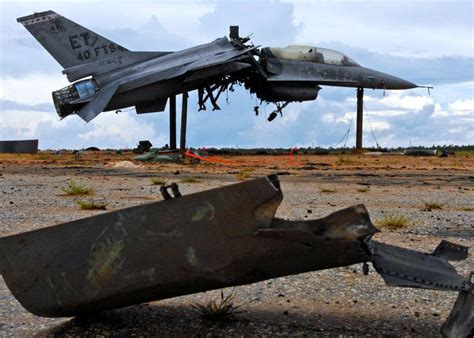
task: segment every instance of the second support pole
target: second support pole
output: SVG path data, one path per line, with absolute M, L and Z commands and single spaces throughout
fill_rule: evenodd
M 170 128 L 169 132 L 170 140 L 169 146 L 171 150 L 175 150 L 176 148 L 176 95 L 172 95 L 170 98 L 170 106 L 169 110 L 170 116 L 170 122 L 169 126 Z
M 186 136 L 187 116 L 187 110 L 188 96 L 188 92 L 184 91 L 182 95 L 182 104 L 181 125 L 180 145 L 180 149 L 183 153 L 186 149 Z
M 363 145 L 362 143 L 363 133 L 363 99 L 364 89 L 362 88 L 357 88 L 357 102 L 356 133 L 356 149 L 362 149 Z

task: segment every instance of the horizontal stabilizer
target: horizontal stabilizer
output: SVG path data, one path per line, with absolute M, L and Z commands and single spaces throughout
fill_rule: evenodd
M 118 88 L 118 84 L 113 84 L 105 87 L 95 94 L 94 98 L 83 107 L 77 114 L 80 117 L 87 122 L 89 122 L 103 111 Z
M 393 286 L 419 288 L 452 291 L 464 291 L 472 293 L 473 291 L 468 279 L 458 273 L 452 265 L 444 259 L 420 252 L 381 243 L 372 240 L 368 245 L 369 249 L 372 253 L 371 260 L 375 269 L 383 278 L 387 284 Z
M 449 261 L 460 261 L 466 259 L 468 255 L 468 249 L 470 248 L 461 245 L 455 244 L 445 240 L 442 240 L 432 254 L 433 256 L 443 258 Z

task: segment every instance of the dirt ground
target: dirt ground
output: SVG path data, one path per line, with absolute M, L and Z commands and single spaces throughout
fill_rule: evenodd
M 277 212 L 278 217 L 293 219 L 307 219 L 318 218 L 348 206 L 361 203 L 366 205 L 373 221 L 383 231 L 374 237 L 380 241 L 430 253 L 442 239 L 474 248 L 474 156 L 424 157 L 411 157 L 399 155 L 335 155 L 217 156 L 227 163 L 203 162 L 198 164 L 142 163 L 131 160 L 133 153 L 98 152 L 62 153 L 43 152 L 33 155 L 0 154 L 0 237 L 7 236 L 130 206 L 162 200 L 156 181 L 177 182 L 183 195 L 274 173 L 279 173 L 284 199 Z M 36 317 L 22 308 L 0 278 L 0 336 L 62 336 L 107 335 L 122 336 L 179 335 L 212 336 L 262 335 L 439 336 L 439 329 L 449 313 L 456 297 L 455 293 L 387 287 L 375 270 L 364 276 L 359 265 L 290 276 L 223 290 L 225 294 L 233 293 L 241 311 L 232 322 L 209 322 L 202 320 L 191 305 L 219 299 L 221 290 L 217 290 L 108 311 L 89 318 L 62 318 L 52 319 Z M 71 182 L 94 189 L 90 197 L 67 196 L 62 189 Z M 407 226 L 392 230 L 384 228 L 379 222 L 387 215 L 403 216 L 407 221 Z M 106 203 L 106 211 L 80 210 L 78 199 Z M 453 263 L 459 272 L 466 275 L 474 269 L 474 257 L 471 251 L 467 260 Z M 440 208 L 426 208 L 439 203 Z

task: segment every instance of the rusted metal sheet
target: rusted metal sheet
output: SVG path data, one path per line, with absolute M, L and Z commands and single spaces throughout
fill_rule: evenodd
M 36 139 L 34 140 L 18 140 L 0 141 L 0 153 L 36 153 L 38 150 L 38 140 Z
M 452 254 L 444 254 L 446 248 L 467 254 L 467 248 L 448 243 L 440 245 L 444 253 L 438 255 L 419 252 L 372 241 L 371 236 L 379 230 L 373 226 L 365 206 L 359 205 L 340 210 L 321 219 L 304 221 L 292 221 L 275 218 L 275 212 L 283 197 L 277 176 L 268 176 L 263 178 L 184 196 L 179 191 L 177 185 L 162 188 L 166 200 L 99 215 L 0 239 L 0 272 L 11 291 L 25 308 L 36 315 L 53 317 L 77 315 L 224 287 L 240 285 L 292 274 L 332 268 L 370 261 L 388 285 L 460 292 L 460 297 L 451 316 L 450 325 L 460 332 L 467 331 L 472 323 L 472 281 L 458 273 L 448 261 Z M 172 189 L 174 198 L 166 191 Z

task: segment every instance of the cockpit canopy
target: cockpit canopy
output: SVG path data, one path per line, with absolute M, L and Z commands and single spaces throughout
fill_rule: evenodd
M 354 61 L 354 60 L 339 52 L 333 50 L 311 46 L 297 45 L 290 45 L 284 48 L 274 47 L 270 47 L 268 48 L 273 56 L 278 59 L 289 60 L 307 61 L 331 65 L 344 66 L 361 66 Z

